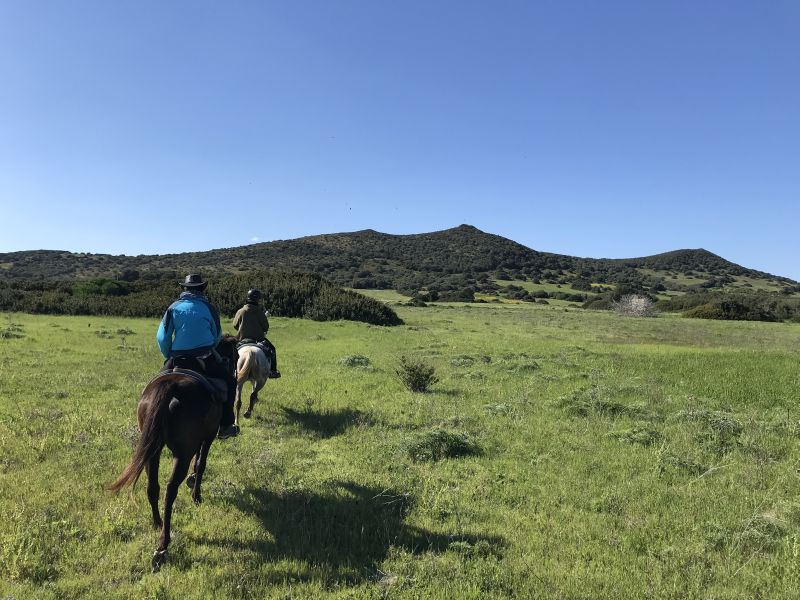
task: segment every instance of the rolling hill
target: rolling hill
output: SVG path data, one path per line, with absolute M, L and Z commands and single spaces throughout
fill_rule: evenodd
M 787 278 L 745 268 L 703 249 L 683 249 L 647 257 L 624 259 L 602 259 L 582 258 L 537 251 L 503 237 L 484 232 L 470 225 L 462 225 L 451 229 L 423 234 L 395 235 L 369 230 L 321 235 L 198 252 L 176 254 L 127 256 L 40 250 L 0 253 L 0 281 L 29 280 L 68 280 L 104 277 L 129 281 L 141 278 L 168 279 L 189 271 L 200 271 L 208 275 L 234 274 L 269 268 L 292 269 L 316 273 L 341 286 L 364 289 L 394 289 L 412 296 L 422 290 L 435 291 L 438 295 L 467 298 L 471 292 L 497 292 L 516 282 L 569 286 L 589 292 L 603 290 L 602 286 L 626 285 L 658 293 L 670 292 L 681 293 L 695 289 L 747 287 L 772 291 L 793 290 L 797 283 Z

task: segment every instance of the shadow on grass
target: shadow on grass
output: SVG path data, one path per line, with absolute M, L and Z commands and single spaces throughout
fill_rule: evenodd
M 347 409 L 325 412 L 307 409 L 300 411 L 287 407 L 280 407 L 284 414 L 289 421 L 297 424 L 309 432 L 320 438 L 328 438 L 342 433 L 351 427 L 370 422 L 370 416 L 358 410 Z
M 401 548 L 414 554 L 439 553 L 449 550 L 472 556 L 500 555 L 503 545 L 502 537 L 436 533 L 406 524 L 405 519 L 414 501 L 408 494 L 359 485 L 352 482 L 331 483 L 324 491 L 290 490 L 279 493 L 263 488 L 249 488 L 233 502 L 237 509 L 257 517 L 273 539 L 247 541 L 199 539 L 199 543 L 218 544 L 254 553 L 254 560 L 258 563 L 288 560 L 301 561 L 306 564 L 284 575 L 299 580 L 316 580 L 323 584 L 342 583 L 355 584 L 375 578 L 381 564 L 387 557 L 391 547 Z
M 433 395 L 439 395 L 451 397 L 455 397 L 463 395 L 464 391 L 457 389 L 446 388 L 446 389 L 433 388 L 425 393 Z

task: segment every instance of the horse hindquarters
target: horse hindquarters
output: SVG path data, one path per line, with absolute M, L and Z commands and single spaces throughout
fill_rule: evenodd
M 141 433 L 140 438 L 131 461 L 117 480 L 109 486 L 109 490 L 116 492 L 128 485 L 134 485 L 145 468 L 152 461 L 157 460 L 166 441 L 166 432 L 170 401 L 173 399 L 176 385 L 169 381 L 166 385 L 157 387 L 152 390 L 145 390 L 139 402 L 138 413 L 138 420 Z
M 258 392 L 266 383 L 271 367 L 269 360 L 264 352 L 261 348 L 249 347 L 243 350 L 240 354 L 237 366 L 236 420 L 236 424 L 239 425 L 239 416 L 242 404 L 241 395 L 245 382 L 249 381 L 253 384 L 253 389 L 249 397 L 249 403 L 248 408 L 244 414 L 245 418 L 249 418 L 252 413 Z
M 254 354 L 248 347 L 247 351 L 240 352 L 238 362 L 237 360 L 236 379 L 235 410 L 235 416 L 234 425 L 240 426 L 239 420 L 242 403 L 241 395 L 245 382 L 251 379 L 253 370 L 257 367 L 257 362 Z M 247 411 L 244 416 L 249 417 Z

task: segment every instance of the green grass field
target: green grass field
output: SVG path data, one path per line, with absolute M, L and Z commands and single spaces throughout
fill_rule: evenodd
M 388 329 L 356 323 L 272 319 L 271 338 L 279 349 L 283 379 L 269 382 L 239 438 L 214 442 L 204 483 L 204 504 L 195 507 L 185 486 L 177 498 L 169 566 L 152 575 L 148 564 L 158 536 L 150 527 L 144 480 L 129 494 L 103 491 L 128 463 L 136 438 L 135 411 L 140 390 L 162 364 L 154 340 L 157 321 L 142 319 L 0 315 L 0 599 L 125 598 L 581 598 L 800 598 L 800 368 L 800 325 L 692 320 L 666 316 L 645 321 L 552 306 L 488 304 L 396 308 L 407 325 Z M 394 374 L 402 355 L 428 361 L 441 379 L 429 393 L 411 393 Z M 458 456 L 453 440 L 464 442 L 474 453 Z M 166 479 L 169 461 L 165 451 L 160 475 Z M 426 448 L 444 457 L 425 461 Z

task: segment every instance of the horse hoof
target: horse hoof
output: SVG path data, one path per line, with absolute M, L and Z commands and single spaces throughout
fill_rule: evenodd
M 246 411 L 243 416 L 249 419 L 251 416 L 251 411 Z
M 158 572 L 167 561 L 168 556 L 166 548 L 163 550 L 156 550 L 153 555 L 151 562 L 152 570 L 154 573 Z
M 186 484 L 189 488 L 193 489 L 195 485 L 196 479 L 196 474 L 193 473 L 188 476 L 186 480 Z

